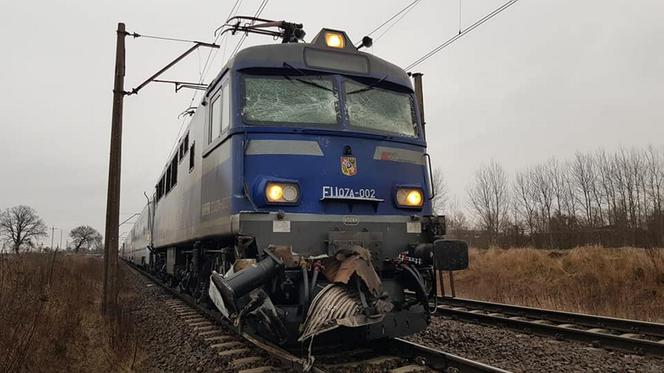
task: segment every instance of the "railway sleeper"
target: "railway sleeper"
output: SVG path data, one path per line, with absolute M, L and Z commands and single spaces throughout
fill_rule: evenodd
M 380 370 L 384 371 L 390 369 L 398 367 L 404 361 L 400 358 L 395 356 L 379 356 L 366 360 L 355 361 L 349 362 L 336 364 L 324 365 L 325 368 L 330 369 L 356 369 L 364 367 L 380 368 Z
M 243 357 L 238 359 L 232 360 L 229 365 L 233 368 L 235 369 L 251 367 L 256 365 L 259 363 L 262 363 L 266 360 L 262 357 L 256 356 L 246 356 L 248 357 Z

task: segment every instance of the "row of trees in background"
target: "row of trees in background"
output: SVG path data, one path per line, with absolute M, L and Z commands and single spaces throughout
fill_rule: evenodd
M 20 205 L 0 211 L 0 243 L 4 250 L 8 245 L 12 252 L 17 253 L 21 251 L 29 251 L 37 248 L 37 242 L 41 239 L 47 236 L 47 227 L 36 211 L 28 206 Z M 102 235 L 92 227 L 85 225 L 72 229 L 69 235 L 72 240 L 71 246 L 67 248 L 75 252 L 79 252 L 79 250 L 97 250 L 102 247 Z
M 517 171 L 513 177 L 509 177 L 501 166 L 493 161 L 477 170 L 467 190 L 468 210 L 474 226 L 468 224 L 463 213 L 453 208 L 448 212 L 450 228 L 460 235 L 471 235 L 477 240 L 484 241 L 480 245 L 496 244 L 502 246 L 514 246 L 531 245 L 538 247 L 563 248 L 586 244 L 598 244 L 606 246 L 662 246 L 664 242 L 664 148 L 649 147 L 645 149 L 622 149 L 612 152 L 602 150 L 592 153 L 576 153 L 572 159 L 562 162 L 555 159 Z

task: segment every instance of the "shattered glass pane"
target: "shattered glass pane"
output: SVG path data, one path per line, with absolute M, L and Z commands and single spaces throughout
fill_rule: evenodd
M 299 123 L 322 124 L 337 124 L 337 98 L 336 93 L 333 89 L 333 82 L 329 80 L 300 76 L 280 77 L 264 76 L 260 77 L 248 75 L 245 79 L 245 98 L 242 113 L 244 119 L 250 122 L 265 123 Z
M 358 83 L 347 81 L 345 83 L 346 99 L 346 106 L 350 123 L 351 126 L 392 133 L 413 137 L 417 136 L 411 98 L 408 94 L 368 86 Z

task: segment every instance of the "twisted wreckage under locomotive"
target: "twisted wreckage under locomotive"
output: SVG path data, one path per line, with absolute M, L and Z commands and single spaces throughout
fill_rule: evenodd
M 228 62 L 207 89 L 203 99 L 157 183 L 154 194 L 122 246 L 123 257 L 150 270 L 243 327 L 282 345 L 349 332 L 366 339 L 408 335 L 424 329 L 429 323 L 429 306 L 435 292 L 434 269 L 455 270 L 467 267 L 467 244 L 441 238 L 445 233 L 444 217 L 432 214 L 433 190 L 420 103 L 406 71 L 377 57 L 357 50 L 371 41 L 364 37 L 361 47 L 355 47 L 344 32 L 324 29 L 309 43 L 297 42 L 305 35 L 300 25 L 283 22 L 243 25 L 239 22 L 225 30 L 267 33 L 283 37 L 284 43 L 246 48 Z M 267 27 L 277 27 L 279 31 L 267 31 Z

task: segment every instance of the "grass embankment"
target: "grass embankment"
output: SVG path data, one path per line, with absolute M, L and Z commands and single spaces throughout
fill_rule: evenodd
M 131 331 L 131 323 L 126 316 L 118 317 L 118 322 L 106 322 L 100 315 L 100 299 L 103 268 L 101 258 L 87 255 L 43 254 L 0 255 L 0 357 L 0 372 L 81 372 L 130 371 L 135 357 L 135 345 Z
M 626 248 L 611 249 L 596 247 L 581 247 L 570 250 L 542 250 L 527 248 L 501 249 L 470 249 L 470 269 L 455 273 L 455 285 L 458 297 L 477 299 L 536 307 L 652 321 L 664 322 L 664 249 L 648 249 Z

